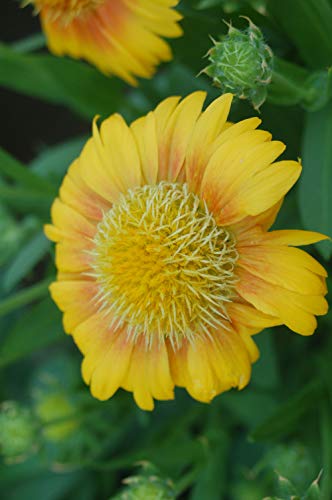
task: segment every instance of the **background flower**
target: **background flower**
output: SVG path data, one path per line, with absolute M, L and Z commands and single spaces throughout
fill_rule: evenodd
M 65 0 L 28 0 L 27 4 L 32 2 L 40 15 L 42 26 L 47 38 L 49 48 L 56 56 L 68 55 L 75 58 L 83 58 L 96 66 L 104 73 L 116 75 L 132 85 L 137 85 L 136 77 L 150 78 L 154 73 L 158 64 L 164 61 L 169 61 L 172 57 L 171 49 L 162 37 L 167 37 L 171 38 L 180 36 L 182 32 L 178 22 L 181 18 L 180 14 L 171 8 L 177 4 L 178 0 Z

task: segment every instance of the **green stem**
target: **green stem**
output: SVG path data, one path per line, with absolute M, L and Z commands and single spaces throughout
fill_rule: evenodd
M 268 100 L 274 104 L 281 105 L 297 105 L 299 104 L 309 111 L 316 111 L 322 108 L 326 105 L 330 98 L 332 86 L 332 76 L 330 70 L 310 72 L 306 69 L 277 57 L 275 57 L 271 83 L 268 88 Z
M 0 302 L 0 317 L 12 312 L 19 308 L 28 304 L 35 300 L 40 298 L 47 294 L 49 285 L 53 279 L 47 279 L 37 284 L 23 290 L 4 300 Z
M 303 85 L 298 85 L 295 81 L 290 79 L 284 73 L 273 70 L 272 76 L 272 80 L 274 83 L 276 85 L 283 89 L 283 90 L 292 94 L 296 94 L 299 98 L 305 100 L 308 96 L 308 91 Z

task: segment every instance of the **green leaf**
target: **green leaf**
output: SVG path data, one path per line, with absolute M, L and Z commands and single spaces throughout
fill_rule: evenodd
M 92 67 L 82 62 L 40 54 L 21 54 L 3 44 L 0 47 L 0 84 L 12 90 L 45 100 L 52 103 L 64 105 L 69 107 L 81 115 L 89 119 L 93 118 L 96 114 L 107 115 L 118 109 L 122 99 L 122 83 L 115 79 L 108 78 Z
M 54 195 L 48 192 L 36 191 L 29 189 L 6 185 L 4 184 L 0 184 L 0 201 L 4 202 L 4 204 L 12 208 L 20 213 L 26 214 L 27 210 L 39 214 L 44 214 L 49 211 L 50 206 L 53 199 Z
M 45 192 L 54 193 L 54 187 L 47 181 L 39 176 L 23 165 L 17 160 L 14 158 L 7 152 L 0 147 L 0 173 L 5 176 L 12 180 L 19 182 L 23 187 L 28 188 L 35 191 L 40 191 Z
M 261 441 L 277 439 L 287 436 L 290 433 L 295 429 L 303 415 L 316 406 L 317 399 L 322 395 L 322 384 L 318 381 L 314 381 L 307 385 L 300 391 L 281 406 L 269 417 L 251 433 L 250 438 L 255 441 Z
M 52 147 L 48 147 L 45 151 L 41 151 L 39 155 L 31 162 L 29 166 L 32 171 L 43 177 L 45 177 L 51 181 L 53 185 L 57 186 L 59 185 L 69 166 L 74 159 L 78 157 L 88 137 L 79 137 L 56 145 Z
M 332 64 L 332 41 L 331 37 L 332 15 L 332 9 L 327 0 L 269 0 L 268 7 L 269 13 L 272 14 L 277 23 L 283 27 L 289 37 L 295 45 L 304 61 L 311 67 L 315 69 L 324 69 Z
M 331 195 L 332 183 L 332 101 L 326 107 L 319 111 L 307 114 L 303 145 L 303 170 L 299 185 L 299 206 L 303 224 L 306 229 L 318 231 L 331 237 L 332 235 L 332 199 Z M 332 255 L 332 246 L 330 241 L 320 243 L 317 248 L 326 260 Z
M 200 500 L 204 499 L 215 500 L 220 500 L 224 499 L 226 481 L 225 468 L 225 463 L 228 450 L 228 436 L 220 428 L 216 428 L 209 431 L 203 443 L 206 447 L 206 462 L 202 465 L 191 493 L 190 500 Z
M 50 246 L 50 242 L 46 238 L 43 232 L 41 230 L 31 238 L 22 248 L 10 263 L 5 273 L 4 274 L 2 283 L 4 291 L 8 292 L 14 288 L 33 268 L 41 259 L 46 253 Z
M 47 279 L 16 293 L 0 302 L 0 317 L 4 316 L 14 311 L 19 308 L 24 306 L 42 297 L 47 294 L 49 285 L 52 279 Z
M 2 341 L 0 351 L 0 367 L 3 367 L 28 355 L 35 352 L 39 349 L 57 341 L 61 339 L 63 330 L 61 324 L 61 314 L 49 297 L 44 300 L 21 316 L 20 318 Z
M 253 366 L 252 379 L 252 383 L 255 387 L 269 390 L 270 389 L 274 389 L 280 385 L 280 376 L 275 349 L 274 338 L 272 330 L 266 329 L 263 334 L 255 337 L 255 340 L 259 348 L 261 354 L 259 359 Z M 272 397 L 271 393 L 266 396 Z

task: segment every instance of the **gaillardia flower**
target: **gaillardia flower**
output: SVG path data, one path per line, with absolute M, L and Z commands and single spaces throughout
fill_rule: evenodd
M 163 61 L 169 61 L 172 57 L 171 48 L 161 37 L 178 37 L 183 33 L 178 23 L 182 16 L 171 7 L 178 5 L 178 0 L 26 0 L 25 4 L 30 3 L 34 4 L 36 10 L 40 15 L 42 26 L 45 33 L 50 51 L 59 56 L 68 55 L 74 58 L 83 58 L 99 68 L 103 73 L 116 75 L 132 85 L 136 84 L 136 77 L 150 78 L 154 73 L 157 65 Z
M 94 397 L 107 400 L 121 387 L 133 393 L 136 402 L 142 409 L 153 410 L 153 399 L 172 400 L 175 386 L 185 387 L 192 397 L 207 403 L 216 395 L 233 387 L 243 388 L 250 379 L 251 365 L 258 357 L 258 350 L 251 336 L 269 326 L 284 324 L 299 334 L 311 335 L 317 326 L 315 316 L 327 312 L 325 269 L 310 255 L 294 247 L 325 239 L 321 234 L 299 230 L 268 231 L 276 216 L 284 196 L 300 176 L 301 166 L 297 161 L 273 161 L 286 149 L 283 143 L 271 140 L 270 133 L 256 129 L 261 121 L 256 117 L 233 124 L 226 122 L 232 98 L 230 93 L 221 96 L 202 112 L 205 93 L 198 91 L 183 99 L 171 97 L 160 103 L 155 110 L 128 126 L 120 115 L 115 114 L 104 121 L 99 130 L 95 121 L 92 136 L 70 168 L 52 208 L 52 225 L 46 225 L 46 235 L 56 243 L 56 264 L 59 272 L 57 280 L 50 288 L 53 299 L 64 313 L 64 329 L 73 336 L 84 356 L 82 374 Z

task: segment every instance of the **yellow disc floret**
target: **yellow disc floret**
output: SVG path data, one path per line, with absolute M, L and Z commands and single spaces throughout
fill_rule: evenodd
M 234 267 L 238 257 L 233 236 L 228 230 L 219 226 L 203 201 L 183 184 L 161 182 L 156 185 L 148 185 L 128 191 L 110 211 L 106 213 L 97 230 L 93 255 L 93 274 L 100 287 L 100 308 L 111 315 L 118 326 L 126 325 L 132 339 L 144 334 L 148 346 L 157 337 L 168 337 L 173 346 L 180 345 L 183 338 L 191 340 L 198 334 L 210 335 L 210 331 L 227 325 L 226 303 L 233 297 L 235 280 Z

